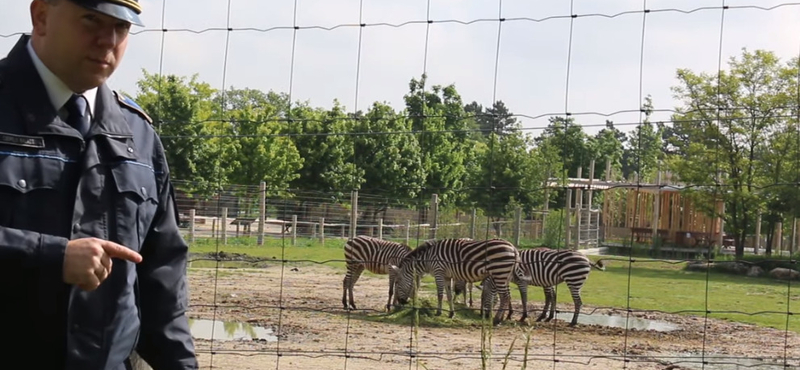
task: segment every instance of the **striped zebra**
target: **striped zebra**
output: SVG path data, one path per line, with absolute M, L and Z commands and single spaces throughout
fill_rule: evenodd
M 582 253 L 571 250 L 558 250 L 547 248 L 537 248 L 520 251 L 520 257 L 522 261 L 517 268 L 522 270 L 521 274 L 531 277 L 531 282 L 515 278 L 521 273 L 515 273 L 512 277 L 512 282 L 519 286 L 523 309 L 521 322 L 527 318 L 527 285 L 542 286 L 545 296 L 545 304 L 542 312 L 536 321 L 542 321 L 547 315 L 546 322 L 551 320 L 555 317 L 556 297 L 555 287 L 564 281 L 569 288 L 574 304 L 574 314 L 569 326 L 576 326 L 582 305 L 581 290 L 587 279 L 592 267 L 604 271 L 605 267 L 601 259 L 597 264 L 593 263 Z M 489 296 L 493 297 L 498 293 L 491 281 L 484 280 L 484 285 L 478 289 L 482 289 L 481 299 L 484 306 L 493 307 L 487 300 Z M 511 319 L 512 311 L 510 301 L 507 319 Z
M 360 235 L 346 242 L 344 249 L 347 270 L 343 282 L 343 291 L 342 302 L 344 309 L 348 310 L 348 295 L 351 309 L 356 309 L 353 291 L 354 286 L 365 269 L 376 274 L 389 274 L 389 295 L 386 307 L 387 311 L 391 309 L 395 283 L 395 275 L 389 267 L 399 263 L 412 249 L 404 244 L 362 235 Z
M 506 304 L 510 304 L 509 282 L 516 266 L 520 261 L 519 252 L 510 242 L 500 239 L 493 239 L 480 241 L 463 239 L 439 239 L 424 242 L 405 257 L 398 266 L 392 266 L 392 269 L 397 271 L 396 284 L 396 296 L 399 303 L 405 305 L 415 292 L 412 277 L 427 274 L 433 275 L 436 281 L 438 305 L 436 316 L 441 315 L 442 309 L 443 290 L 446 291 L 449 307 L 449 317 L 454 317 L 451 287 L 450 281 L 478 282 L 490 277 L 500 294 L 501 304 L 494 319 L 494 325 L 499 324 L 503 317 L 503 311 Z M 486 317 L 490 316 L 487 310 Z

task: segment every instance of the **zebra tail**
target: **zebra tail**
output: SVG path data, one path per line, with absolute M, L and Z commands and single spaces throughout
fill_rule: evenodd
M 602 260 L 602 258 L 595 263 L 593 263 L 590 261 L 591 266 L 601 271 L 605 271 L 606 270 L 605 265 Z

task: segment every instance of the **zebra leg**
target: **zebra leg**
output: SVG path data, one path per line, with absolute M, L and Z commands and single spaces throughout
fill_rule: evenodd
M 506 283 L 499 287 L 498 286 L 498 290 L 500 297 L 499 307 L 494 319 L 494 325 L 498 325 L 502 321 L 503 317 L 503 313 L 504 307 L 511 304 L 510 293 L 510 288 L 507 281 Z
M 445 285 L 445 290 L 448 301 L 449 309 L 449 318 L 453 318 L 455 313 L 454 311 L 453 294 L 451 284 L 450 285 L 449 283 Z M 455 282 L 455 280 L 451 279 L 451 281 Z
M 574 314 L 571 322 L 568 326 L 574 326 L 577 324 L 580 311 L 582 306 L 582 302 L 580 294 L 580 287 L 570 287 L 575 308 L 574 309 Z
M 488 320 L 491 316 L 492 309 L 494 305 L 494 298 L 496 294 L 495 287 L 490 277 L 486 277 L 482 282 L 481 291 L 481 317 Z
M 527 283 L 520 281 L 518 284 L 518 286 L 521 298 L 522 306 L 522 316 L 519 321 L 524 323 L 528 316 L 527 303 Z
M 550 300 L 550 311 L 548 317 L 546 321 L 550 321 L 555 317 L 556 305 L 556 297 L 557 299 L 555 288 L 554 286 L 547 288 L 549 289 L 549 293 L 551 297 Z
M 553 287 L 543 287 L 544 297 L 545 295 L 545 301 L 544 306 L 542 310 L 542 313 L 537 317 L 536 321 L 538 322 L 544 320 L 547 315 L 547 313 L 549 310 L 551 302 L 551 296 L 550 291 Z
M 352 264 L 348 266 L 348 270 L 343 281 L 343 294 L 342 301 L 344 309 L 348 309 L 348 303 L 347 298 L 349 294 L 349 304 L 352 309 L 356 309 L 356 306 L 354 302 L 354 295 L 353 290 L 355 285 L 364 269 L 364 266 L 360 264 Z
M 387 312 L 391 310 L 392 304 L 392 300 L 394 293 L 394 288 L 396 280 L 395 273 L 390 268 L 389 273 L 389 285 L 388 300 L 386 306 L 386 308 Z
M 472 296 L 473 288 L 473 283 L 468 281 L 466 289 L 468 289 L 469 295 L 469 307 L 472 308 L 473 304 L 473 294 Z M 465 299 L 466 301 L 466 296 Z
M 440 274 L 436 274 L 435 279 L 437 290 L 437 309 L 436 316 L 441 316 L 442 310 L 443 290 L 447 289 L 448 293 L 448 298 L 450 294 L 449 286 L 446 286 L 445 281 L 445 277 Z M 452 312 L 452 306 L 451 309 Z

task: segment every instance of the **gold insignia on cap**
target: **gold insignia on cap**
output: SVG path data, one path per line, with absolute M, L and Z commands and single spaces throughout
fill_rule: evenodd
M 130 8 L 137 12 L 137 13 L 141 13 L 142 12 L 142 8 L 138 1 L 132 0 L 107 0 L 110 2 L 116 3 Z

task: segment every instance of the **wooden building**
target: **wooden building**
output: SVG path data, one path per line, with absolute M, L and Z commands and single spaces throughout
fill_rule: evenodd
M 577 219 L 578 225 L 567 225 L 569 229 L 576 227 L 580 228 L 581 216 L 589 209 L 600 208 L 600 228 L 603 241 L 622 244 L 657 245 L 684 248 L 706 248 L 710 246 L 729 245 L 733 242 L 722 233 L 723 227 L 724 201 L 704 196 L 693 196 L 686 191 L 683 185 L 672 183 L 668 174 L 666 181 L 654 183 L 642 183 L 593 179 L 589 178 L 569 178 L 566 185 L 568 189 L 567 202 L 572 221 Z M 571 235 L 579 235 L 578 240 L 571 240 L 569 245 L 582 246 L 579 232 Z M 549 186 L 560 186 L 558 179 L 551 178 Z M 592 204 L 598 199 L 597 193 L 602 193 L 602 204 Z

